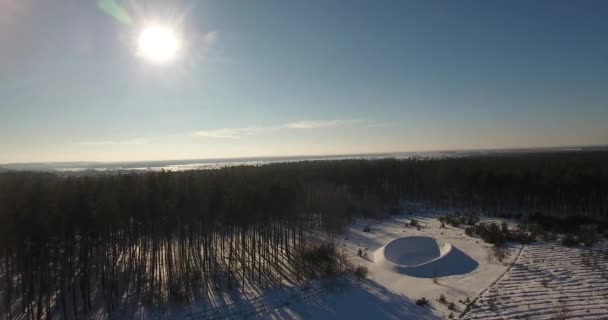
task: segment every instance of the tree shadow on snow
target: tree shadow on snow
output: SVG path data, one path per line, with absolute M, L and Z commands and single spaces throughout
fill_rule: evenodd
M 342 293 L 322 295 L 303 301 L 296 302 L 272 313 L 266 314 L 263 318 L 280 320 L 287 319 L 390 319 L 438 319 L 432 312 L 432 304 L 422 307 L 418 306 L 408 297 L 390 291 L 373 281 L 367 280 L 359 285 L 355 285 Z

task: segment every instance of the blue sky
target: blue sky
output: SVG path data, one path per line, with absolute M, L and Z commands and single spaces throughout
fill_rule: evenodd
M 273 1 L 118 1 L 132 23 L 125 23 L 100 9 L 95 1 L 59 0 L 3 0 L 0 9 L 0 163 L 31 161 L 114 161 L 352 153 L 451 149 L 497 148 L 608 144 L 608 4 L 604 1 L 335 1 L 331 0 Z M 138 33 L 151 21 L 174 25 L 183 45 L 180 56 L 171 63 L 157 65 L 141 59 L 135 51 Z

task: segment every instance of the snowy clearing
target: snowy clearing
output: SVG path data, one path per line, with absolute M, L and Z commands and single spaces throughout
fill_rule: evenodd
M 479 239 L 465 235 L 463 229 L 449 226 L 442 228 L 438 211 L 411 215 L 401 215 L 381 220 L 360 220 L 350 226 L 340 238 L 334 239 L 354 266 L 365 266 L 369 272 L 366 279 L 360 280 L 351 275 L 322 280 L 309 281 L 273 288 L 242 288 L 217 296 L 215 302 L 197 303 L 186 306 L 171 305 L 164 311 L 142 307 L 118 312 L 117 318 L 160 319 L 376 319 L 493 319 L 558 319 L 560 313 L 568 319 L 608 319 L 608 242 L 605 240 L 591 249 L 582 247 L 566 248 L 557 241 L 548 243 L 540 241 L 529 245 L 507 244 L 507 258 L 500 262 L 492 255 L 492 246 Z M 423 297 L 429 300 L 428 305 L 420 306 L 415 302 Z M 482 222 L 503 220 L 482 218 Z M 414 219 L 418 226 L 411 226 Z
M 462 229 L 449 227 L 441 228 L 436 214 L 424 214 L 422 215 L 404 215 L 380 221 L 359 221 L 350 227 L 340 242 L 354 265 L 365 265 L 369 271 L 368 278 L 360 286 L 356 286 L 339 294 L 329 294 L 322 299 L 302 300 L 265 315 L 264 318 L 275 319 L 445 319 L 452 313 L 456 317 L 464 310 L 465 305 L 457 302 L 473 299 L 484 289 L 488 287 L 507 270 L 509 260 L 499 263 L 488 259 L 491 246 L 478 239 L 465 236 Z M 477 265 L 467 273 L 442 276 L 438 274 L 435 282 L 432 276 L 433 268 L 419 277 L 408 276 L 389 268 L 383 263 L 375 263 L 373 257 L 376 252 L 392 241 L 404 237 L 427 237 L 427 244 L 437 243 L 450 244 L 452 248 L 442 256 L 439 247 L 437 255 L 430 263 L 448 258 L 457 250 Z M 421 307 L 416 305 L 414 301 L 425 296 L 431 303 L 427 306 Z M 462 256 L 457 254 L 455 260 L 444 260 L 455 266 L 461 265 Z M 408 226 L 412 218 L 418 221 L 421 226 L 420 230 Z M 448 310 L 449 301 L 455 303 L 454 310 Z M 362 231 L 367 225 L 371 225 L 371 232 Z M 443 294 L 446 302 L 442 303 L 437 300 Z M 363 252 L 363 258 L 356 255 L 360 248 Z
M 340 241 L 355 265 L 365 265 L 369 270 L 368 279 L 339 293 L 326 293 L 307 299 L 303 299 L 261 315 L 268 319 L 448 319 L 451 314 L 455 319 L 557 319 L 562 300 L 567 302 L 561 311 L 565 312 L 567 319 L 608 319 L 608 259 L 608 255 L 601 252 L 608 248 L 606 241 L 594 247 L 592 257 L 587 257 L 589 250 L 581 247 L 571 248 L 563 247 L 558 242 L 550 243 L 539 242 L 531 245 L 510 245 L 508 258 L 499 264 L 491 255 L 491 246 L 478 239 L 464 235 L 462 228 L 441 227 L 434 214 L 419 215 L 406 215 L 382 221 L 360 221 L 352 226 Z M 433 277 L 416 277 L 398 272 L 393 268 L 386 268 L 387 256 L 403 265 L 412 262 L 421 262 L 421 266 L 429 266 L 436 262 L 445 261 L 456 249 L 477 265 L 467 273 L 447 275 L 435 274 L 436 284 Z M 408 239 L 402 237 L 426 237 L 422 244 L 423 257 L 416 261 L 401 260 L 392 253 L 384 256 L 385 246 L 395 239 Z M 431 302 L 423 307 L 416 305 L 415 300 L 425 297 Z M 421 230 L 407 226 L 413 218 L 421 224 Z M 398 240 L 399 251 L 414 248 Z M 452 266 L 463 266 L 462 261 L 451 261 Z M 442 244 L 451 244 L 451 250 L 441 249 Z M 371 228 L 371 233 L 362 231 L 368 224 Z M 363 250 L 363 258 L 357 255 L 358 248 Z M 374 258 L 380 258 L 380 263 L 376 263 Z M 432 251 L 433 243 L 437 251 Z

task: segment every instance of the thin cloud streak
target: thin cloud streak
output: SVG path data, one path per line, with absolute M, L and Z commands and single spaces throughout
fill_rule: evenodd
M 316 121 L 312 121 L 304 120 L 306 121 L 301 121 L 290 123 L 283 125 L 284 128 L 295 129 L 316 129 L 321 128 L 336 127 L 350 124 L 354 124 L 360 121 L 356 120 L 336 120 Z
M 90 141 L 80 142 L 77 144 L 82 145 L 139 145 L 146 144 L 149 142 L 145 139 L 137 138 L 135 139 L 124 140 L 114 141 Z
M 203 131 L 199 131 L 194 134 L 198 136 L 205 138 L 233 139 L 239 139 L 243 136 L 252 135 L 255 131 L 259 131 L 259 128 L 224 128 L 220 129 L 211 130 Z
M 286 130 L 308 130 L 328 128 L 350 125 L 362 122 L 358 120 L 332 120 L 314 121 L 304 120 L 275 126 L 259 127 L 231 128 L 224 128 L 209 130 L 204 130 L 193 133 L 197 136 L 204 138 L 229 139 L 239 139 L 245 136 L 249 136 L 263 132 Z

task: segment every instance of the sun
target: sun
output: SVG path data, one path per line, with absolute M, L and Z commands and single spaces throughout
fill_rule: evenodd
M 180 40 L 175 30 L 171 27 L 160 25 L 151 25 L 144 27 L 139 36 L 137 45 L 138 49 L 138 56 L 155 63 L 163 63 L 173 61 L 178 55 L 180 48 Z

